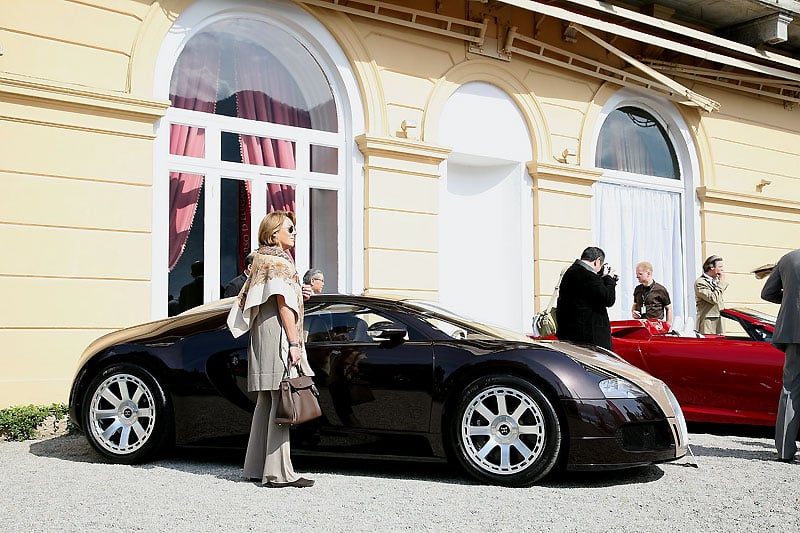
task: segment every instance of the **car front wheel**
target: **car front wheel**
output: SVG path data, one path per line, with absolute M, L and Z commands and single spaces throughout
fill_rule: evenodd
M 469 385 L 460 396 L 450 424 L 451 449 L 462 467 L 475 478 L 488 483 L 518 487 L 529 486 L 549 473 L 557 463 L 561 449 L 562 433 L 558 417 L 551 403 L 539 389 L 526 380 L 513 376 L 493 375 L 481 378 Z
M 101 454 L 117 462 L 132 464 L 145 461 L 164 451 L 169 443 L 172 424 L 171 410 L 167 395 L 154 376 L 143 368 L 130 364 L 118 364 L 107 367 L 94 378 L 87 389 L 83 405 L 86 434 L 89 441 Z

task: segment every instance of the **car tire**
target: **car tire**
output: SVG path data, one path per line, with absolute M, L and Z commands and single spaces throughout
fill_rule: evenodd
M 492 375 L 478 379 L 467 386 L 459 396 L 449 421 L 449 447 L 459 463 L 467 473 L 481 481 L 493 484 L 515 487 L 530 486 L 548 474 L 558 462 L 562 446 L 562 431 L 558 416 L 550 401 L 540 390 L 528 381 L 515 376 L 503 375 Z
M 168 395 L 155 377 L 147 370 L 139 366 L 125 363 L 112 365 L 105 368 L 91 381 L 84 396 L 83 409 L 84 428 L 89 442 L 100 454 L 119 463 L 132 464 L 147 461 L 166 451 L 171 444 L 173 432 L 173 417 Z

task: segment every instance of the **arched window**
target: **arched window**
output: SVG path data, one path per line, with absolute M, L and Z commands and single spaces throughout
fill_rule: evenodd
M 602 126 L 599 137 L 595 165 L 601 168 L 674 179 L 680 179 L 680 170 L 676 154 L 664 127 L 653 115 L 642 109 L 630 106 L 625 106 L 614 110 L 608 116 Z
M 595 155 L 595 165 L 604 170 L 603 176 L 594 186 L 593 213 L 594 241 L 608 254 L 606 259 L 616 270 L 620 277 L 616 305 L 608 312 L 612 319 L 631 319 L 633 290 L 638 283 L 635 277 L 635 265 L 643 260 L 653 264 L 655 280 L 667 288 L 671 297 L 674 315 L 682 320 L 695 314 L 690 284 L 696 250 L 697 216 L 694 193 L 696 166 L 688 128 L 670 103 L 645 97 L 623 90 L 607 103 L 600 117 Z
M 229 15 L 198 28 L 183 44 L 171 72 L 169 91 L 170 106 L 159 134 L 168 136 L 165 174 L 161 178 L 169 181 L 167 257 L 166 262 L 170 315 L 225 295 L 225 284 L 242 273 L 246 255 L 258 246 L 258 225 L 265 214 L 279 208 L 297 212 L 299 236 L 295 254 L 301 277 L 305 268 L 321 268 L 325 273 L 329 291 L 339 290 L 340 226 L 343 220 L 346 181 L 345 124 L 330 76 L 304 42 L 286 28 L 267 19 L 250 15 Z

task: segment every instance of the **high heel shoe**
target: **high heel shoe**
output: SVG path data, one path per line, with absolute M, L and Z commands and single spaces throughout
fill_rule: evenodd
M 271 488 L 276 488 L 291 487 L 302 488 L 311 487 L 315 484 L 314 480 L 307 479 L 301 477 L 294 481 L 285 483 L 269 482 L 265 483 L 263 486 Z

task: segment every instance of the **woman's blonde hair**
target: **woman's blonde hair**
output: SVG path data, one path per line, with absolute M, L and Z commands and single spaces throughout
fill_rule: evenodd
M 281 228 L 285 219 L 290 219 L 293 225 L 296 225 L 296 221 L 295 214 L 290 211 L 277 210 L 266 215 L 260 224 L 258 233 L 259 245 L 268 245 L 272 246 L 276 244 L 273 237 Z

